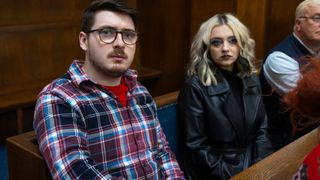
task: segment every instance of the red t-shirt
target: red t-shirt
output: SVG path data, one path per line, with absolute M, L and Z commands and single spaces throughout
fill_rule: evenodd
M 320 144 L 319 144 L 307 155 L 303 162 L 298 171 L 295 175 L 293 179 L 302 179 L 315 180 L 319 180 L 320 178 Z
M 128 88 L 123 78 L 121 78 L 121 82 L 120 85 L 116 86 L 104 86 L 104 87 L 112 92 L 125 107 L 127 106 L 127 96 Z

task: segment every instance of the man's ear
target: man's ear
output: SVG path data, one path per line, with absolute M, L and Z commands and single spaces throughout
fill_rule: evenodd
M 294 27 L 294 31 L 300 31 L 300 28 L 301 20 L 297 18 L 296 17 Z
M 79 43 L 82 50 L 86 51 L 88 47 L 88 38 L 87 34 L 82 31 L 79 33 Z

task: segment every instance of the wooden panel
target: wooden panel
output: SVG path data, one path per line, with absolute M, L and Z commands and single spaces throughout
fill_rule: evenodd
M 269 10 L 267 13 L 269 13 L 265 16 L 268 18 L 267 23 L 267 32 L 266 51 L 268 51 L 276 45 L 292 32 L 294 23 L 295 11 L 295 10 L 297 6 L 303 0 L 271 0 L 271 2 Z
M 0 25 L 11 25 L 20 24 L 41 23 L 53 21 L 58 21 L 72 19 L 75 15 L 75 0 L 67 0 L 69 1 L 61 0 L 50 1 L 32 0 L 18 1 L 6 0 L 2 0 L 0 8 Z
M 125 2 L 126 2 L 131 6 L 136 9 L 137 9 L 137 0 L 125 0 Z
M 0 41 L 5 43 L 0 44 L 0 59 L 2 60 L 0 63 L 0 70 L 2 74 L 0 78 L 0 96 L 12 94 L 23 93 L 29 89 L 39 89 L 55 78 L 66 72 L 71 62 L 80 52 L 80 51 L 77 45 L 78 43 L 77 37 L 72 36 L 76 30 L 68 25 L 64 25 L 60 27 L 58 25 L 51 28 L 47 28 L 43 29 L 39 28 L 32 28 L 29 30 L 17 32 L 10 32 L 6 33 L 2 32 L 0 36 Z
M 29 103 L 34 101 L 36 96 L 43 87 L 52 80 L 65 73 L 73 59 L 83 59 L 84 55 L 79 46 L 78 39 L 78 35 L 80 28 L 80 16 L 84 8 L 92 1 L 88 0 L 79 2 L 75 0 L 65 1 L 60 0 L 52 1 L 27 0 L 22 2 L 7 0 L 3 0 L 0 9 L 0 69 L 1 73 L 0 80 L 0 109 L 8 108 Z
M 263 58 L 264 58 L 265 52 L 265 46 L 266 24 L 266 13 L 268 5 L 269 0 L 238 0 L 237 13 L 237 15 L 240 21 L 246 25 L 250 31 L 253 39 L 255 40 L 256 44 L 256 56 L 259 61 Z
M 201 24 L 208 19 L 214 15 L 220 13 L 230 12 L 234 14 L 236 14 L 237 6 L 237 1 L 235 0 L 200 0 L 202 1 L 196 0 L 191 0 L 191 36 L 193 37 L 198 30 Z
M 2 60 L 0 63 L 0 70 L 2 74 L 0 82 L 1 89 L 0 90 L 0 94 L 7 93 L 11 91 L 21 91 L 26 88 L 32 88 L 49 80 L 60 75 L 66 71 L 72 60 L 78 52 L 77 42 L 78 43 L 77 37 L 69 36 L 74 33 L 75 29 L 71 26 L 67 24 L 60 27 L 57 25 L 53 27 L 40 28 L 36 27 L 24 31 L 12 32 L 4 33 L 3 31 L 0 35 L 0 41 L 5 43 L 0 44 L 0 59 Z
M 137 1 L 140 14 L 140 41 L 139 39 L 140 47 L 140 60 L 141 66 L 161 70 L 163 75 L 157 79 L 153 79 L 152 82 L 145 83 L 149 91 L 155 96 L 180 89 L 184 76 L 184 67 L 189 58 L 189 35 L 190 37 L 189 28 L 190 28 L 189 9 L 190 9 L 188 0 L 174 0 L 176 1 L 168 0 L 140 0 L 142 1 Z
M 135 56 L 130 68 L 137 70 L 139 70 L 140 64 L 140 47 L 139 43 L 140 45 L 139 38 L 137 44 L 136 49 Z M 129 4 L 129 5 L 137 10 L 138 10 L 137 7 L 137 0 L 125 0 L 125 2 Z M 139 28 L 137 31 L 139 32 Z

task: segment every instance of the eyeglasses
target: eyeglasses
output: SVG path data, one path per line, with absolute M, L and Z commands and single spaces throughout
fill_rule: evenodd
M 86 33 L 89 33 L 97 31 L 99 33 L 99 37 L 101 41 L 107 44 L 109 44 L 113 43 L 116 39 L 119 33 L 121 34 L 122 40 L 125 44 L 130 45 L 134 44 L 136 43 L 138 38 L 138 34 L 136 31 L 130 30 L 117 31 L 116 29 L 108 27 L 109 28 L 104 28 L 91 30 Z
M 303 16 L 302 16 L 298 18 L 305 19 L 310 19 L 314 22 L 316 23 L 320 23 L 320 15 L 316 15 L 311 17 Z

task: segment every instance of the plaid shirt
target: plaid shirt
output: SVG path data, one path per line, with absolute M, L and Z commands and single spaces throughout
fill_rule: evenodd
M 74 61 L 65 75 L 57 79 L 45 87 L 39 95 L 35 109 L 34 122 L 34 128 L 36 132 L 40 149 L 54 179 L 109 179 L 117 177 L 124 179 L 184 179 L 183 174 L 173 154 L 169 148 L 168 143 L 158 121 L 155 103 L 148 91 L 136 80 L 137 76 L 133 70 L 129 70 L 124 74 L 125 81 L 129 89 L 127 96 L 127 102 L 128 106 L 124 107 L 117 99 L 115 95 L 96 83 L 89 79 L 82 69 L 83 62 L 79 61 Z

